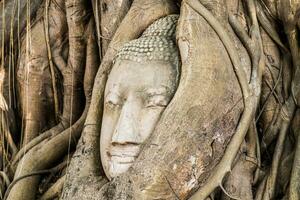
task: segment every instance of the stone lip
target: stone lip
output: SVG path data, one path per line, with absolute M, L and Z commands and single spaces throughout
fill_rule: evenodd
M 140 151 L 140 149 L 138 145 L 135 146 L 131 145 L 116 145 L 118 146 L 113 146 L 110 151 L 107 152 L 112 162 L 116 162 L 121 164 L 124 163 L 133 163 L 137 157 Z

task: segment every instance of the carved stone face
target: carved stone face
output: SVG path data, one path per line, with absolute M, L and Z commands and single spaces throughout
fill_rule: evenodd
M 178 69 L 168 62 L 160 61 L 150 61 L 142 63 L 126 60 L 116 62 L 109 76 L 105 90 L 104 109 L 101 133 L 100 148 L 102 164 L 105 172 L 108 178 L 112 178 L 128 170 L 139 154 L 141 146 L 152 133 L 162 113 L 175 93 L 177 85 Z

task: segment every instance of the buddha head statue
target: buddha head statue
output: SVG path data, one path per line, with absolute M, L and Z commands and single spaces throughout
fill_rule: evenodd
M 102 122 L 100 144 L 101 161 L 106 175 L 110 179 L 122 173 L 126 172 L 138 156 L 141 150 L 141 146 L 145 143 L 153 131 L 163 112 L 175 93 L 178 83 L 180 66 L 179 53 L 176 45 L 175 34 L 178 15 L 170 15 L 156 21 L 145 30 L 141 37 L 126 44 L 120 49 L 115 58 L 112 70 L 108 78 L 105 90 L 104 107 Z

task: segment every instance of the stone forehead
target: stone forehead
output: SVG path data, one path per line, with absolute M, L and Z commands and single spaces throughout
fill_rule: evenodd
M 175 40 L 176 26 L 178 19 L 178 15 L 171 15 L 157 20 L 146 29 L 140 38 L 131 41 L 125 44 L 118 52 L 115 59 L 118 60 L 129 60 L 137 62 L 150 61 L 154 60 L 159 61 L 163 61 L 172 62 L 178 66 L 179 60 L 179 55 L 177 47 Z

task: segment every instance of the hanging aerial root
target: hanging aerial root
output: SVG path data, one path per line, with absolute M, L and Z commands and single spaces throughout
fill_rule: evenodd
M 0 176 L 4 181 L 7 187 L 8 186 L 9 186 L 11 182 L 10 181 L 9 177 L 8 176 L 5 172 L 1 171 L 0 172 Z
M 80 116 L 84 108 L 84 98 L 82 86 L 83 80 L 82 81 L 85 67 L 84 63 L 86 58 L 85 43 L 84 35 L 83 31 L 76 27 L 76 25 L 70 25 L 78 23 L 80 29 L 84 28 L 90 15 L 90 12 L 86 11 L 77 13 L 84 13 L 83 19 L 77 18 L 73 15 L 74 19 L 69 17 L 69 30 L 73 35 L 77 35 L 80 37 L 69 37 L 70 44 L 69 47 L 69 57 L 67 65 L 63 59 L 63 62 L 55 63 L 57 68 L 59 69 L 62 76 L 63 87 L 62 92 L 63 96 L 62 109 L 62 115 L 59 116 L 59 124 L 51 128 L 50 133 L 47 131 L 37 140 L 33 143 L 25 147 L 18 155 L 15 161 L 19 161 L 20 157 L 36 144 L 46 138 L 48 138 L 59 133 L 73 124 Z M 52 1 L 48 9 L 49 3 L 47 0 L 45 9 L 42 7 L 45 11 L 44 18 L 48 19 L 48 14 L 49 16 L 50 22 L 46 21 L 45 25 L 47 30 L 45 30 L 48 56 L 49 57 L 50 69 L 54 67 L 52 61 L 56 61 L 59 56 L 55 54 L 57 49 L 63 49 L 62 51 L 66 50 L 64 43 L 66 41 L 65 36 L 65 30 L 67 25 L 67 21 L 64 10 L 57 11 L 57 1 Z M 55 78 L 52 73 L 52 86 L 55 82 Z M 64 1 L 60 0 L 59 3 L 64 5 Z M 56 35 L 62 36 L 58 38 L 53 38 L 58 36 Z M 71 21 L 78 20 L 75 23 Z M 52 49 L 48 48 L 50 44 Z M 69 8 L 70 12 L 73 8 Z M 54 90 L 57 86 L 53 86 Z M 57 107 L 57 103 L 53 104 Z M 51 25 L 48 27 L 48 22 Z M 54 101 L 55 103 L 55 94 L 54 96 Z
M 252 183 L 253 185 L 253 173 L 255 169 L 259 166 L 259 162 L 256 153 L 256 142 L 257 134 L 256 127 L 254 119 L 249 128 L 248 132 L 246 136 L 246 140 L 245 145 L 241 145 L 240 152 L 237 156 L 237 161 L 234 166 L 230 174 L 226 177 L 224 185 L 228 193 L 235 197 L 239 199 L 246 200 L 253 200 Z
M 275 148 L 275 150 L 273 156 L 272 164 L 269 175 L 268 176 L 266 181 L 266 185 L 263 194 L 263 200 L 268 200 L 273 199 L 275 194 L 275 190 L 279 166 L 284 147 L 284 144 L 288 130 L 290 123 L 292 117 L 295 110 L 295 105 L 292 99 L 293 98 L 289 98 L 286 104 L 282 107 L 281 112 L 281 118 L 279 123 L 281 124 L 280 131 Z
M 250 38 L 237 22 L 236 20 L 231 20 L 231 24 L 239 37 L 244 44 L 250 55 L 252 61 L 251 80 L 249 85 L 248 85 L 245 71 L 241 68 L 241 64 L 235 46 L 226 31 L 222 27 L 222 26 L 210 12 L 197 0 L 186 0 L 185 2 L 203 17 L 212 27 L 220 38 L 226 49 L 233 64 L 234 70 L 242 90 L 244 105 L 244 110 L 238 125 L 236 131 L 227 147 L 225 152 L 221 160 L 208 180 L 191 198 L 191 200 L 203 200 L 207 197 L 221 184 L 224 177 L 227 173 L 231 171 L 232 164 L 246 135 L 249 127 L 254 118 L 254 117 L 260 96 L 260 89 L 262 74 L 264 63 L 262 47 L 259 30 L 254 3 L 252 0 L 247 2 L 248 8 L 251 15 L 252 24 Z
M 72 34 L 69 39 L 70 45 L 69 55 L 67 67 L 64 69 L 60 69 L 64 79 L 64 106 L 65 104 L 63 115 L 64 116 L 68 116 L 67 121 L 73 125 L 58 134 L 47 133 L 52 136 L 50 136 L 43 140 L 39 138 L 41 142 L 36 145 L 32 145 L 32 149 L 25 154 L 18 164 L 15 174 L 15 179 L 21 176 L 32 173 L 32 172 L 46 169 L 51 166 L 70 151 L 70 146 L 74 145 L 81 134 L 83 126 L 91 100 L 91 91 L 93 86 L 94 80 L 99 64 L 98 59 L 97 44 L 94 37 L 90 37 L 94 34 L 93 23 L 93 19 L 86 21 L 86 15 L 79 14 L 88 12 L 77 12 L 76 7 L 80 10 L 86 8 L 82 5 L 75 2 L 76 6 L 72 6 L 68 4 L 67 15 L 69 18 L 69 30 Z M 33 199 L 37 190 L 39 182 L 39 176 L 34 176 L 20 181 L 12 188 L 8 196 L 9 200 Z M 73 122 L 77 117 L 76 115 L 81 111 L 75 108 L 80 104 L 80 99 L 76 93 L 84 93 L 86 105 L 81 117 L 73 124 Z M 78 84 L 81 84 L 81 91 L 78 90 Z M 66 3 L 71 3 L 74 1 L 72 0 Z M 87 30 L 82 27 L 89 27 Z M 64 112 L 70 114 L 64 115 Z M 71 13 L 77 13 L 74 15 Z
M 58 102 L 56 93 L 57 93 L 56 81 L 54 71 L 58 69 L 54 67 L 52 61 L 52 51 L 56 48 L 55 45 L 64 38 L 67 31 L 65 14 L 52 2 L 51 5 L 47 4 L 45 9 L 44 5 L 40 6 L 37 18 L 33 20 L 33 25 L 30 32 L 26 33 L 26 43 L 26 59 L 25 56 L 25 41 L 21 41 L 23 45 L 19 44 L 18 48 L 20 48 L 19 55 L 20 59 L 19 60 L 18 77 L 20 84 L 20 99 L 24 102 L 21 106 L 21 111 L 26 119 L 27 121 L 23 124 L 25 130 L 24 132 L 23 141 L 26 137 L 23 147 L 30 141 L 33 139 L 46 129 L 53 128 L 53 126 L 59 122 L 58 126 L 64 126 L 60 132 L 70 126 L 69 122 L 55 120 L 52 110 L 55 110 L 56 117 L 57 119 L 57 110 Z M 63 113 L 62 119 L 68 118 L 70 114 L 66 107 L 67 103 L 65 103 L 61 109 L 68 111 Z M 80 112 L 83 108 L 77 107 Z M 49 67 L 50 65 L 50 76 L 48 73 Z M 28 80 L 23 82 L 25 76 Z M 41 62 L 46 64 L 41 66 Z M 27 50 L 30 44 L 30 48 L 27 52 Z M 49 16 L 51 20 L 47 20 Z M 26 152 L 28 148 L 24 148 Z M 29 18 L 27 23 L 30 23 Z M 60 0 L 60 3 L 64 1 Z M 35 38 L 40 38 L 39 40 Z M 26 70 L 23 69 L 24 66 Z
M 90 88 L 92 86 L 84 86 L 82 82 L 92 85 L 95 74 L 88 74 L 89 81 L 82 80 L 84 76 L 86 50 L 85 39 L 85 33 L 83 27 L 86 27 L 86 15 L 73 15 L 70 18 L 70 13 L 76 12 L 76 6 L 67 8 L 67 11 L 69 30 L 72 34 L 69 39 L 70 45 L 69 55 L 67 68 L 61 69 L 60 67 L 64 80 L 64 100 L 63 117 L 67 117 L 65 121 L 71 124 L 76 120 L 81 112 L 80 105 L 80 97 L 82 92 L 91 93 L 88 91 L 83 91 L 82 87 L 86 88 L 86 87 Z M 40 143 L 29 151 L 22 159 L 19 163 L 15 175 L 15 179 L 23 175 L 34 172 L 34 171 L 46 169 L 64 155 L 69 149 L 70 145 L 75 143 L 81 133 L 89 105 L 90 100 L 88 96 L 86 96 L 86 108 L 78 121 L 68 129 L 65 130 L 60 134 Z M 39 180 L 39 177 L 30 177 L 30 178 L 19 181 L 12 189 L 8 196 L 8 199 L 32 199 L 34 198 Z M 97 62 L 86 67 L 89 68 L 97 67 L 98 63 Z M 79 84 L 82 84 L 81 91 L 78 90 Z M 81 7 L 78 9 L 86 9 Z
M 13 31 L 13 38 L 17 38 L 18 30 L 23 30 L 26 26 L 26 7 L 27 1 L 21 0 L 11 0 L 7 1 L 1 1 L 0 4 L 0 31 L 4 33 L 4 37 L 0 37 L 0 43 L 7 44 L 10 38 L 10 36 Z M 42 4 L 43 0 L 31 0 L 29 1 L 30 5 L 30 9 L 29 12 L 30 18 L 33 18 L 41 4 Z M 18 5 L 18 13 L 14 11 L 16 2 Z M 4 20 L 10 22 L 14 21 L 13 22 L 13 27 L 12 25 L 11 27 L 12 23 L 4 23 Z M 2 38 L 4 38 L 4 41 L 2 41 Z
M 7 143 L 12 157 L 17 154 L 18 150 L 18 149 L 14 141 L 9 127 L 9 123 L 10 119 L 8 118 L 12 116 L 10 116 L 8 111 L 0 110 L 0 119 L 1 117 L 0 126 L 0 133 L 2 133 L 4 137 L 2 138 L 5 139 L 1 142 L 5 142 Z
M 54 100 L 54 105 L 55 115 L 56 121 L 58 121 L 59 111 L 59 104 L 57 87 L 55 75 L 55 71 L 53 62 L 52 58 L 52 54 L 50 45 L 49 26 L 49 10 L 50 0 L 46 0 L 45 11 L 45 15 L 44 13 L 45 19 L 45 30 L 46 44 L 47 48 L 48 58 L 50 69 L 51 78 L 52 84 L 52 88 Z
M 271 170 L 267 180 L 263 196 L 263 200 L 267 200 L 272 199 L 275 197 L 277 177 L 279 165 L 283 152 L 284 144 L 290 124 L 296 110 L 297 106 L 299 106 L 300 92 L 300 69 L 299 46 L 299 37 L 297 28 L 293 21 L 290 20 L 292 10 L 288 9 L 293 9 L 297 6 L 290 5 L 283 11 L 288 11 L 287 17 L 283 14 L 284 27 L 287 37 L 292 57 L 293 65 L 293 70 L 294 72 L 291 84 L 291 93 L 290 95 L 281 109 L 279 123 L 280 127 L 279 132 L 279 136 L 275 147 L 275 151 L 273 155 Z M 293 199 L 293 192 L 289 191 L 290 199 Z M 294 165 L 293 170 L 300 167 Z M 298 160 L 295 160 L 294 164 L 296 164 Z M 292 175 L 291 180 L 295 179 Z M 291 182 L 292 184 L 295 182 Z

